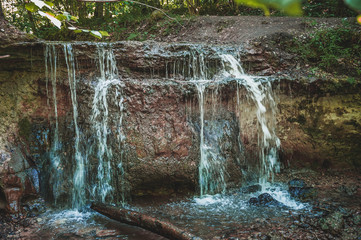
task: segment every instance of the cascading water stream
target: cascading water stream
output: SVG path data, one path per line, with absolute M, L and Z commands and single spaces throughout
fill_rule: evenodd
M 73 114 L 74 140 L 73 153 L 73 187 L 71 204 L 73 208 L 79 209 L 83 207 L 89 194 L 91 198 L 103 202 L 114 202 L 114 191 L 119 183 L 123 184 L 124 172 L 123 164 L 121 158 L 117 165 L 113 159 L 115 143 L 109 140 L 115 136 L 118 141 L 118 149 L 122 157 L 122 145 L 125 138 L 122 128 L 123 99 L 122 82 L 119 76 L 113 51 L 110 44 L 97 44 L 97 59 L 99 70 L 99 75 L 93 83 L 94 95 L 92 99 L 89 132 L 86 128 L 83 136 L 89 136 L 87 147 L 81 140 L 82 134 L 78 121 L 77 83 L 74 54 L 71 44 L 63 44 L 64 53 L 67 67 Z M 217 54 L 217 59 L 222 61 L 221 67 L 217 69 L 217 75 L 212 76 L 212 70 L 202 50 L 193 48 L 190 52 L 187 67 L 179 65 L 179 70 L 174 63 L 173 73 L 186 74 L 192 78 L 188 81 L 195 85 L 198 93 L 199 114 L 200 158 L 198 171 L 199 175 L 200 195 L 203 196 L 208 194 L 225 193 L 227 185 L 226 161 L 220 148 L 221 136 L 223 129 L 214 117 L 218 115 L 217 103 L 218 91 L 211 91 L 227 78 L 237 81 L 237 89 L 243 87 L 256 107 L 255 113 L 258 124 L 258 153 L 260 161 L 259 172 L 259 181 L 264 189 L 268 180 L 279 170 L 279 164 L 277 160 L 277 153 L 280 146 L 280 142 L 275 133 L 275 122 L 276 106 L 272 93 L 271 83 L 267 81 L 262 82 L 260 78 L 245 74 L 239 62 L 231 54 Z M 59 138 L 57 105 L 56 94 L 56 67 L 57 61 L 55 45 L 47 45 L 45 51 L 47 75 L 47 79 L 51 81 L 55 120 L 55 125 L 53 141 L 50 152 L 53 172 L 53 193 L 56 204 L 58 196 L 59 182 L 66 178 L 62 174 L 61 156 L 58 151 L 62 148 Z M 95 156 L 97 161 L 96 172 L 93 177 L 85 175 L 92 168 L 87 164 L 88 156 Z M 241 107 L 239 94 L 237 98 L 238 107 Z M 120 175 L 121 180 L 114 178 Z M 122 200 L 124 204 L 124 195 L 121 195 Z M 212 107 L 208 108 L 209 103 Z
M 219 54 L 223 65 L 219 71 L 221 80 L 231 77 L 237 81 L 237 99 L 238 107 L 241 107 L 238 89 L 243 86 L 246 89 L 248 97 L 254 102 L 256 109 L 256 117 L 259 125 L 258 136 L 258 153 L 260 161 L 259 170 L 259 183 L 264 191 L 270 178 L 273 182 L 274 173 L 279 171 L 278 155 L 278 150 L 280 146 L 280 141 L 275 133 L 276 119 L 276 104 L 273 98 L 272 87 L 270 81 L 262 82 L 259 77 L 255 77 L 245 74 L 243 69 L 239 62 L 236 58 L 229 54 Z M 189 74 L 193 78 L 189 81 L 195 84 L 198 94 L 200 117 L 200 151 L 199 174 L 200 195 L 213 194 L 219 192 L 225 192 L 226 186 L 225 174 L 227 174 L 225 163 L 220 154 L 217 150 L 217 146 L 211 145 L 205 138 L 205 93 L 208 86 L 220 84 L 217 79 L 209 79 L 209 72 L 205 63 L 204 55 L 196 51 L 191 51 Z M 212 128 L 212 121 L 208 120 L 208 128 Z M 213 106 L 215 101 L 212 101 Z M 214 106 L 214 111 L 217 111 Z
M 85 192 L 85 180 L 86 164 L 85 159 L 80 150 L 80 132 L 78 124 L 78 113 L 76 87 L 77 80 L 76 79 L 76 73 L 75 64 L 72 46 L 71 44 L 64 44 L 64 52 L 68 73 L 69 84 L 71 96 L 73 112 L 73 120 L 75 135 L 74 151 L 75 169 L 73 177 L 72 205 L 72 208 L 80 209 L 85 205 L 85 201 L 86 197 Z
M 270 193 L 277 201 L 293 209 L 299 209 L 305 207 L 291 200 L 285 186 L 276 183 L 267 188 L 267 183 L 279 169 L 277 153 L 281 143 L 276 134 L 276 105 L 270 81 L 264 77 L 256 77 L 245 74 L 239 61 L 232 55 L 222 54 L 217 50 L 211 57 L 202 49 L 194 47 L 168 69 L 168 62 L 166 69 L 166 77 L 183 77 L 197 90 L 199 115 L 190 114 L 188 119 L 199 134 L 199 164 L 198 168 L 200 192 L 201 197 L 165 206 L 165 214 L 169 214 L 170 221 L 180 216 L 180 223 L 191 229 L 195 226 L 210 226 L 222 229 L 236 223 L 252 221 L 257 216 L 271 216 L 283 212 L 276 208 L 261 209 L 262 213 L 258 212 L 258 208 L 250 207 L 248 202 L 251 197 L 257 197 L 261 192 L 248 193 L 236 189 L 226 192 L 227 183 L 236 187 L 241 174 L 237 175 L 238 167 L 245 169 L 238 158 L 249 145 L 243 146 L 242 136 L 257 138 L 257 166 L 259 182 L 262 187 L 262 192 Z M 64 196 L 64 189 L 72 183 L 71 196 L 71 211 L 62 211 L 56 219 L 64 220 L 74 216 L 73 222 L 85 222 L 76 227 L 80 229 L 95 215 L 91 212 L 83 211 L 87 200 L 94 200 L 114 204 L 125 203 L 124 194 L 124 179 L 123 152 L 125 136 L 123 130 L 124 93 L 129 93 L 123 88 L 130 86 L 119 75 L 115 56 L 111 44 L 97 43 L 95 59 L 99 71 L 95 74 L 84 71 L 84 78 L 76 77 L 75 56 L 72 44 L 62 44 L 67 68 L 72 110 L 72 114 L 63 116 L 63 111 L 59 111 L 60 120 L 58 120 L 58 107 L 63 110 L 63 101 L 57 100 L 57 53 L 59 46 L 51 44 L 46 45 L 45 54 L 46 81 L 49 106 L 54 107 L 54 118 L 50 118 L 53 136 L 49 151 L 51 162 L 51 183 L 55 204 L 60 203 Z M 221 93 L 223 88 L 232 90 L 235 82 L 237 87 L 236 98 L 233 93 L 225 97 Z M 250 108 L 250 116 L 241 124 L 242 108 Z M 242 129 L 242 124 L 251 124 L 255 131 L 250 134 L 245 132 L 246 128 Z M 71 126 L 69 133 L 59 132 L 59 123 L 62 131 L 64 122 Z M 70 135 L 73 140 L 68 141 L 72 146 L 66 144 L 65 136 Z M 89 95 L 76 95 L 82 90 Z M 157 214 L 158 210 L 151 209 L 150 214 Z M 238 101 L 235 113 L 233 100 Z M 243 105 L 243 97 L 250 101 Z M 235 165 L 234 172 L 229 169 Z M 237 115 L 240 119 L 237 125 Z M 163 87 L 168 83 L 161 83 Z M 197 221 L 202 224 L 193 224 Z M 206 223 L 210 219 L 211 224 Z
M 85 205 L 88 198 L 103 202 L 114 202 L 120 200 L 120 203 L 125 204 L 125 198 L 124 170 L 122 162 L 123 150 L 122 150 L 125 137 L 122 126 L 124 105 L 123 105 L 124 99 L 122 89 L 122 83 L 118 74 L 115 57 L 110 44 L 97 44 L 97 62 L 100 76 L 95 78 L 94 87 L 94 93 L 91 108 L 91 113 L 89 117 L 90 127 L 82 132 L 79 125 L 79 105 L 77 97 L 77 81 L 74 52 L 71 44 L 61 44 L 64 52 L 65 61 L 67 69 L 71 100 L 72 110 L 72 121 L 74 129 L 73 133 L 72 160 L 69 167 L 66 162 L 62 160 L 66 154 L 59 136 L 59 128 L 57 94 L 56 86 L 57 74 L 57 44 L 46 44 L 44 54 L 45 60 L 47 101 L 50 108 L 50 102 L 54 107 L 54 124 L 52 141 L 49 151 L 50 165 L 49 180 L 55 205 L 57 205 L 60 194 L 66 195 L 64 188 L 68 182 L 72 183 L 71 200 L 71 207 L 78 210 L 82 209 Z M 96 174 L 93 176 L 87 175 L 91 168 L 87 161 L 90 157 L 97 160 Z M 117 164 L 112 160 L 113 156 L 113 147 L 116 148 L 120 157 Z M 121 189 L 121 193 L 114 194 L 114 188 Z M 109 139 L 114 136 L 117 141 L 112 143 Z M 82 139 L 88 139 L 87 145 Z M 121 197 L 115 200 L 114 195 Z M 53 89 L 48 89 L 50 84 Z
M 60 183 L 62 179 L 61 158 L 59 152 L 61 149 L 61 143 L 59 139 L 59 126 L 57 104 L 56 84 L 57 70 L 57 54 L 55 45 L 45 45 L 45 61 L 46 77 L 46 81 L 47 95 L 49 92 L 48 87 L 49 77 L 51 82 L 52 88 L 52 99 L 54 107 L 55 125 L 52 142 L 51 148 L 49 154 L 51 161 L 52 173 L 53 173 L 51 181 L 52 183 L 52 187 L 53 197 L 56 205 L 58 199 Z M 49 95 L 47 101 L 49 106 Z M 48 72 L 50 68 L 50 73 Z
M 259 129 L 258 142 L 260 163 L 259 178 L 259 182 L 264 192 L 269 178 L 273 179 L 275 172 L 279 172 L 280 168 L 278 161 L 278 150 L 280 147 L 280 141 L 275 132 L 276 118 L 276 104 L 274 98 L 273 98 L 271 82 L 269 81 L 262 83 L 259 78 L 251 76 L 245 74 L 243 69 L 239 62 L 232 55 L 224 54 L 220 56 L 222 60 L 224 71 L 223 75 L 227 78 L 231 76 L 236 79 L 239 86 L 244 86 L 248 92 L 250 97 L 256 105 L 256 116 L 260 127 Z M 239 94 L 237 101 L 240 107 L 239 98 Z M 266 104 L 268 104 L 268 108 L 266 108 Z
M 208 72 L 203 53 L 200 53 L 195 50 L 192 50 L 190 56 L 191 69 L 190 67 L 188 70 L 189 75 L 193 75 L 190 81 L 195 84 L 197 89 L 200 115 L 200 160 L 198 169 L 199 171 L 199 176 L 200 196 L 208 194 L 214 194 L 217 192 L 225 192 L 226 188 L 226 183 L 225 176 L 226 172 L 224 164 L 224 158 L 223 160 L 217 147 L 210 144 L 210 140 L 205 139 L 205 121 L 204 117 L 205 113 L 204 109 L 205 105 L 205 90 L 208 84 L 212 83 L 208 76 Z M 214 125 L 212 120 L 208 120 L 208 124 L 207 128 L 208 132 L 214 129 L 218 129 L 212 125 Z M 214 104 L 215 100 L 211 102 Z
M 108 140 L 108 135 L 110 134 L 110 130 L 108 123 L 110 120 L 108 102 L 110 100 L 117 104 L 120 112 L 113 113 L 113 117 L 118 118 L 117 127 L 117 131 L 119 146 L 125 138 L 122 129 L 122 121 L 123 101 L 121 83 L 119 77 L 114 54 L 112 48 L 103 44 L 97 46 L 98 60 L 100 75 L 94 88 L 95 91 L 92 104 L 92 114 L 90 118 L 96 138 L 95 143 L 96 155 L 98 160 L 97 175 L 97 179 L 92 190 L 93 195 L 101 201 L 113 201 L 112 192 L 114 188 L 112 185 L 112 177 L 113 173 L 112 169 L 111 162 L 113 156 L 112 149 Z M 121 160 L 117 167 L 120 169 L 121 177 L 123 177 L 124 172 Z M 111 94 L 111 89 L 115 89 L 115 93 Z M 122 201 L 124 204 L 124 195 L 122 195 Z

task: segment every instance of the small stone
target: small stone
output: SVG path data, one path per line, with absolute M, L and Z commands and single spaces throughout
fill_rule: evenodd
M 343 214 L 339 212 L 334 212 L 326 217 L 320 219 L 320 225 L 322 230 L 329 232 L 332 234 L 337 234 L 342 231 L 344 224 Z
M 289 190 L 288 190 L 291 196 L 300 200 L 306 201 L 307 200 L 313 199 L 317 194 L 317 192 L 315 188 L 309 187 L 301 187 L 303 188 L 297 187 L 289 187 Z
M 360 225 L 361 223 L 361 215 L 354 215 L 352 221 L 353 219 L 353 223 L 356 225 Z
M 97 230 L 96 232 L 96 236 L 99 237 L 106 237 L 115 236 L 119 233 L 115 230 Z
M 291 187 L 296 187 L 301 188 L 306 187 L 306 183 L 301 179 L 296 179 L 298 178 L 294 179 L 288 182 L 288 186 Z
M 351 185 L 353 186 L 349 186 L 341 185 L 338 189 L 338 191 L 342 193 L 346 193 L 346 195 L 351 196 L 352 196 L 357 193 L 357 188 L 358 190 L 357 186 Z
M 66 219 L 60 219 L 55 221 L 54 220 L 54 224 L 58 225 L 62 225 L 66 223 Z

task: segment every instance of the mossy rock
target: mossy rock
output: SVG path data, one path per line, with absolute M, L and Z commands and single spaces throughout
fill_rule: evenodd
M 18 122 L 19 132 L 19 136 L 24 139 L 27 140 L 29 140 L 31 133 L 31 124 L 28 118 L 23 118 Z

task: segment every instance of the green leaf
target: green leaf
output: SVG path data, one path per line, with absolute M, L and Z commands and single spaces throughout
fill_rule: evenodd
M 82 29 L 82 32 L 89 33 L 90 31 L 86 29 Z
M 127 39 L 127 40 L 131 40 L 137 37 L 138 35 L 138 33 L 131 33 Z
M 50 16 L 55 17 L 55 14 L 53 12 L 45 11 L 46 14 Z
M 65 16 L 67 21 L 70 21 L 72 16 L 71 15 L 70 13 L 64 11 L 63 14 Z
M 40 8 L 40 9 L 44 7 L 44 6 L 50 9 L 51 9 L 51 7 L 43 1 L 41 0 L 30 0 L 30 1 Z
M 39 14 L 44 17 L 48 18 L 51 22 L 53 24 L 60 29 L 61 29 L 61 23 L 62 25 L 61 21 L 60 21 L 56 18 L 47 13 L 40 11 L 38 11 Z
M 68 18 L 62 14 L 60 14 L 56 16 L 56 20 L 57 19 L 61 21 L 64 21 Z
M 78 20 L 79 18 L 75 16 L 71 16 L 70 19 L 76 22 L 78 22 Z
M 351 8 L 357 11 L 361 11 L 361 0 L 345 0 L 344 2 Z
M 55 6 L 53 5 L 55 4 L 49 1 L 44 1 L 44 3 L 51 7 Z
M 98 31 L 96 31 L 92 30 L 91 32 L 90 30 L 90 35 L 91 35 L 99 39 L 103 38 L 102 37 L 102 34 Z
M 266 16 L 270 16 L 269 8 L 274 8 L 283 11 L 289 15 L 298 16 L 298 15 L 302 15 L 301 0 L 235 0 L 240 4 L 246 5 L 253 8 L 259 8 L 263 10 Z
M 269 10 L 266 4 L 262 3 L 262 0 L 258 1 L 259 0 L 235 0 L 240 4 L 244 5 L 254 8 L 259 8 L 263 10 L 266 16 L 269 16 L 270 14 Z
M 79 29 L 72 31 L 75 33 L 81 33 L 83 31 Z
M 99 31 L 99 32 L 102 36 L 106 37 L 110 36 L 108 32 L 106 31 Z
M 26 3 L 25 6 L 26 9 L 31 12 L 35 12 L 40 8 L 38 7 L 33 3 L 32 2 L 30 3 Z

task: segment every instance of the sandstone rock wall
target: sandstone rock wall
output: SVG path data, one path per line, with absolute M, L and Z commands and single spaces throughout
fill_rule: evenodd
M 198 192 L 198 181 L 200 114 L 196 86 L 185 82 L 181 73 L 189 72 L 189 49 L 199 47 L 188 44 L 171 44 L 124 42 L 113 45 L 122 84 L 124 100 L 123 125 L 126 140 L 121 146 L 117 143 L 116 118 L 117 106 L 110 102 L 110 126 L 109 143 L 113 150 L 112 166 L 113 170 L 112 183 L 115 188 L 115 200 L 120 200 L 120 191 L 126 191 L 129 196 L 184 194 Z M 345 80 L 319 80 L 311 82 L 303 76 L 295 77 L 295 73 L 286 72 L 289 66 L 270 52 L 250 45 L 244 48 L 230 46 L 218 47 L 217 51 L 230 52 L 238 51 L 246 69 L 253 74 L 268 75 L 277 75 L 273 88 L 278 101 L 277 132 L 281 142 L 280 158 L 284 167 L 306 167 L 318 170 L 325 170 L 329 168 L 360 168 L 361 118 L 360 85 L 350 83 Z M 21 202 L 39 193 L 49 201 L 54 201 L 49 151 L 53 140 L 55 119 L 50 83 L 46 82 L 43 43 L 9 45 L 0 49 L 0 54 L 9 54 L 10 58 L 0 59 L 0 90 L 1 108 L 0 147 L 1 152 L 0 173 L 0 202 L 9 210 L 15 212 L 21 208 Z M 252 178 L 252 173 L 257 162 L 257 120 L 253 117 L 254 107 L 244 98 L 242 111 L 237 106 L 236 85 L 229 83 L 206 91 L 205 112 L 206 125 L 212 123 L 217 127 L 209 128 L 205 133 L 225 160 L 228 171 L 227 180 L 230 186 L 236 186 Z M 57 97 L 59 128 L 62 150 L 59 156 L 63 159 L 62 170 L 64 176 L 59 188 L 60 203 L 68 204 L 72 182 L 63 180 L 74 171 L 74 126 L 67 70 L 62 50 L 62 45 L 58 45 Z M 81 150 L 85 155 L 94 135 L 90 130 L 92 124 L 89 120 L 97 68 L 95 44 L 78 43 L 73 46 L 76 57 L 78 79 L 77 86 L 79 117 L 78 123 L 81 131 Z M 96 181 L 97 159 L 91 154 L 87 158 L 88 163 L 87 182 Z M 202 46 L 204 53 L 209 60 L 209 69 L 216 68 L 218 63 L 212 46 Z M 121 170 L 117 167 L 121 161 L 124 165 L 125 177 L 121 178 Z M 223 130 L 215 133 L 214 128 Z

